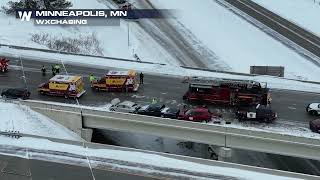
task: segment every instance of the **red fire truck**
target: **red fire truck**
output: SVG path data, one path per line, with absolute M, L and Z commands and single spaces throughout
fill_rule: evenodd
M 4 58 L 0 58 L 0 70 L 1 72 L 5 72 L 9 70 L 8 69 L 9 64 L 7 63 L 10 61 Z
M 250 105 L 261 104 L 265 105 L 271 103 L 271 98 L 269 90 L 266 83 L 262 83 L 250 80 L 223 79 L 217 78 L 218 79 L 200 78 L 191 78 L 189 81 L 189 89 L 183 97 L 184 100 L 191 101 L 197 101 L 217 104 L 234 105 Z

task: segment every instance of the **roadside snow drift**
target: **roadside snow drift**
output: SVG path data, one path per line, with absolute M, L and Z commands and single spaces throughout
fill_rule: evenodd
M 1 116 L 0 121 L 0 131 L 19 131 L 20 133 L 40 136 L 72 140 L 82 140 L 80 137 L 63 126 L 48 118 L 30 109 L 29 107 L 21 105 L 0 101 L 0 112 Z

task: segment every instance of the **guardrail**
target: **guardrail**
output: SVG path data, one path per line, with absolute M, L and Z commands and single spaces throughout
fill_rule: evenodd
M 0 48 L 2 46 L 15 49 L 26 50 L 31 50 L 43 52 L 50 53 L 62 54 L 67 55 L 72 55 L 88 57 L 92 57 L 106 59 L 116 60 L 123 61 L 132 62 L 141 63 L 150 64 L 167 65 L 162 63 L 157 63 L 145 61 L 139 61 L 130 59 L 120 58 L 105 56 L 91 55 L 79 53 L 73 53 L 61 51 L 46 49 L 34 48 L 21 46 L 11 45 L 4 44 L 0 44 Z
M 77 146 L 80 148 L 84 148 L 83 153 L 76 151 L 73 153 L 65 153 L 62 149 L 58 151 L 56 149 L 52 150 L 45 150 L 33 148 L 28 148 L 28 159 L 35 159 L 50 162 L 52 158 L 46 158 L 46 155 L 56 156 L 60 157 L 53 162 L 59 161 L 59 159 L 67 158 L 69 163 L 75 165 L 80 166 L 85 164 L 78 163 L 76 160 L 81 160 L 89 158 L 90 160 L 97 161 L 101 163 L 107 163 L 111 160 L 100 156 L 98 157 L 87 156 L 85 152 L 89 150 L 99 150 L 100 152 L 105 149 L 108 150 L 112 150 L 143 153 L 182 161 L 187 162 L 195 163 L 199 165 L 203 165 L 215 167 L 219 167 L 232 168 L 241 170 L 248 171 L 270 175 L 302 179 L 306 179 L 315 180 L 319 178 L 318 176 L 309 175 L 297 173 L 283 171 L 264 168 L 256 167 L 225 162 L 202 159 L 185 156 L 164 153 L 123 147 L 100 144 L 87 142 L 67 140 L 54 138 L 44 137 L 33 135 L 19 133 L 19 137 L 26 138 L 32 138 L 40 140 L 49 140 L 48 144 L 49 143 L 57 143 L 70 145 Z M 164 177 L 168 173 L 172 172 L 181 176 L 194 175 L 198 177 L 207 177 L 216 173 L 212 172 L 191 172 L 179 169 L 179 167 L 173 168 L 158 167 L 153 165 L 147 164 L 146 168 L 162 171 L 164 170 L 166 171 L 157 175 Z M 4 146 L 0 145 L 0 152 L 5 152 L 6 155 L 16 156 L 16 150 L 22 150 L 18 143 L 16 146 Z M 137 164 L 130 162 L 125 162 L 126 166 L 135 168 Z M 121 160 L 118 161 L 112 160 L 110 161 L 116 164 L 121 162 Z M 5 132 L 0 132 L 0 137 L 2 133 L 3 134 L 8 134 Z M 99 169 L 100 165 L 94 168 Z M 32 153 L 37 154 L 33 157 Z M 10 154 L 13 150 L 14 154 Z M 26 154 L 25 148 L 23 150 Z
M 71 107 L 44 102 L 22 101 L 21 103 L 29 106 L 35 109 L 42 110 L 48 109 L 53 112 L 56 111 L 67 116 L 71 113 L 81 111 L 83 128 L 92 128 L 123 131 L 148 134 L 157 136 L 196 142 L 207 144 L 248 150 L 269 153 L 285 155 L 317 160 L 320 160 L 320 140 L 311 138 L 280 134 L 272 132 L 266 132 L 258 130 L 249 130 L 219 125 L 198 123 L 160 118 L 140 115 L 112 112 L 108 112 L 82 107 L 81 110 L 76 107 Z

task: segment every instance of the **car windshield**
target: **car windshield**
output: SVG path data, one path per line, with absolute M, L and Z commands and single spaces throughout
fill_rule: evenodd
M 188 110 L 185 114 L 189 116 L 189 115 L 193 115 L 194 113 L 194 111 L 192 110 Z
M 162 108 L 161 112 L 164 113 L 170 112 L 170 108 L 167 107 L 163 109 Z
M 146 106 L 142 106 L 140 109 L 140 110 L 144 110 L 148 109 L 149 105 L 144 105 Z

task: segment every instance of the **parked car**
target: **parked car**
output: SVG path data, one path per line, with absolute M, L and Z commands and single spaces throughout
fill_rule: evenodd
M 29 98 L 31 93 L 26 89 L 12 88 L 6 90 L 1 93 L 2 98 L 7 99 L 5 98 L 17 99 L 19 98 L 24 99 L 24 100 Z
M 129 101 L 124 101 L 115 105 L 112 105 L 110 109 L 112 111 L 123 112 L 128 113 L 132 113 L 141 107 L 136 103 Z
M 308 104 L 308 107 L 307 105 L 306 110 L 309 114 L 314 115 L 320 115 L 320 103 L 310 103 L 312 104 Z
M 166 118 L 177 119 L 180 111 L 178 108 L 177 108 L 166 107 L 162 109 L 161 113 L 162 113 L 161 117 Z
M 248 120 L 257 120 L 261 122 L 265 122 L 269 123 L 273 121 L 277 118 L 277 113 L 273 111 L 269 105 L 262 105 L 258 104 L 257 106 L 241 107 L 239 107 L 236 111 L 236 115 L 239 120 L 239 121 Z
M 313 132 L 320 133 L 320 119 L 316 119 L 309 122 L 309 124 L 310 130 Z
M 206 121 L 207 122 L 211 121 L 214 118 L 221 117 L 221 115 L 219 115 L 210 111 L 209 109 L 201 107 L 197 107 L 199 108 L 189 109 L 185 109 L 180 111 L 178 117 L 179 120 L 184 120 L 198 122 Z
M 161 117 L 162 113 L 161 111 L 165 108 L 165 105 L 161 104 L 149 104 L 151 105 L 147 105 L 143 106 L 140 108 L 134 111 L 134 113 L 144 115 L 152 116 Z

